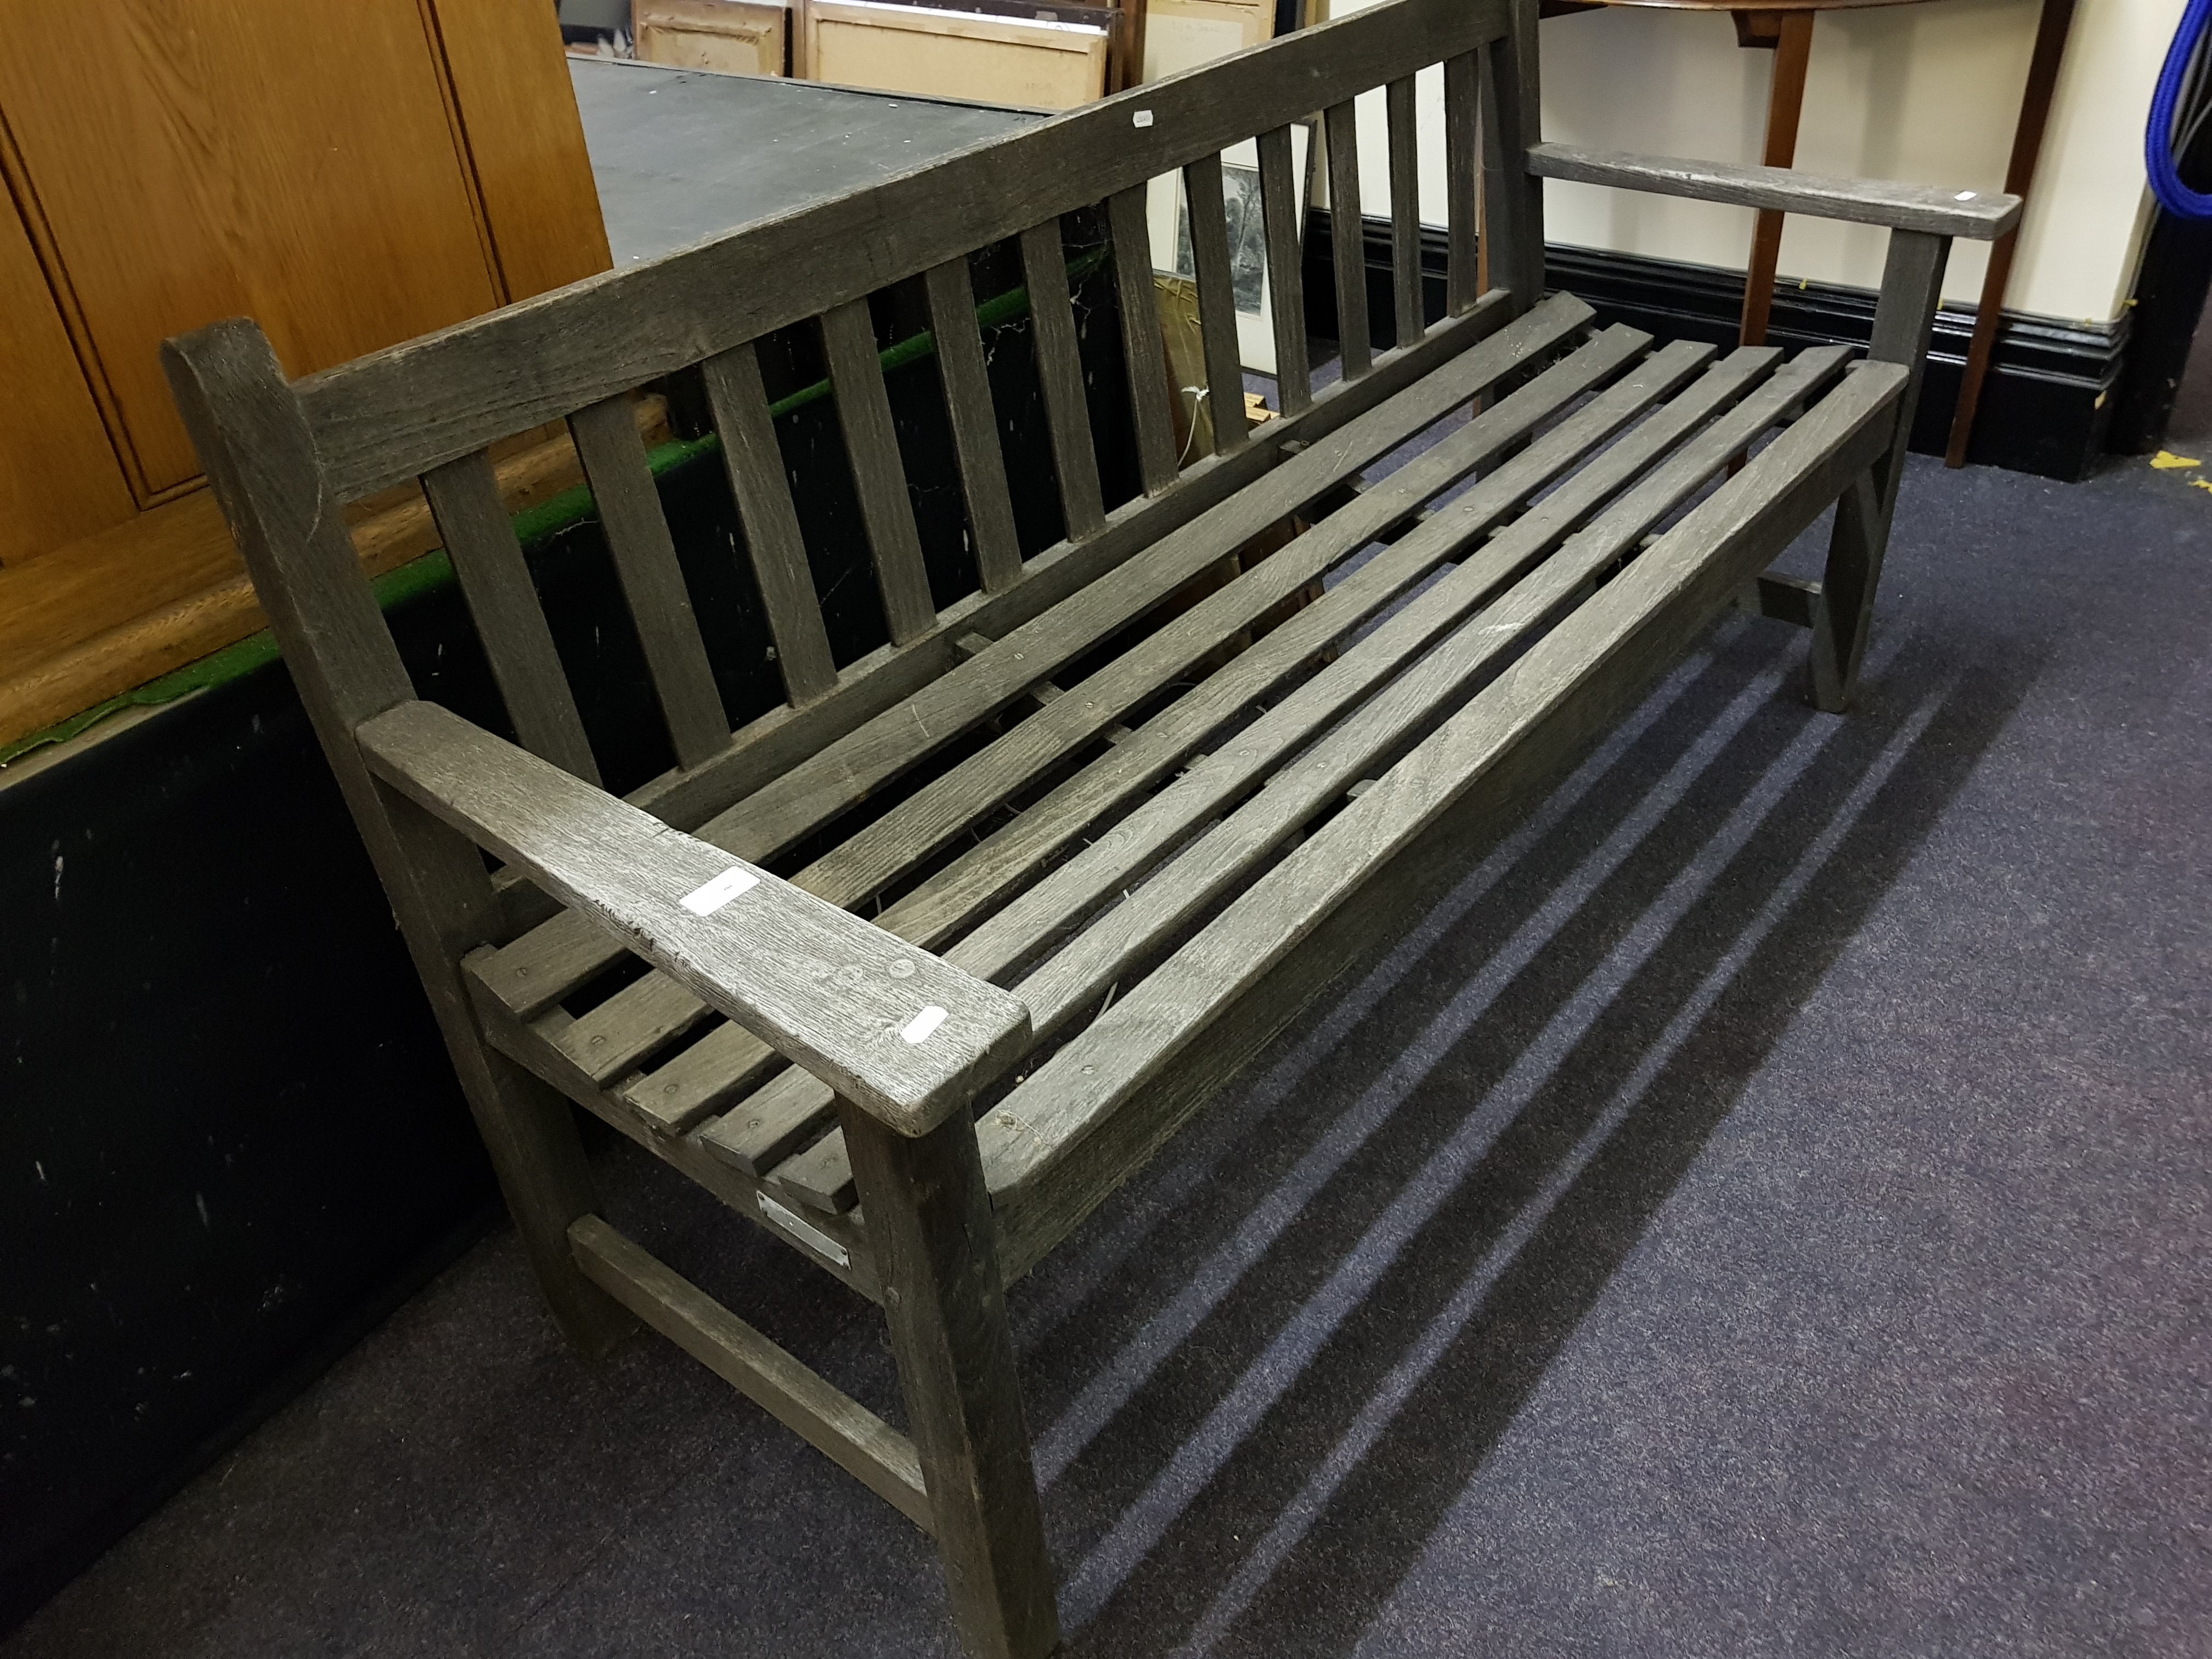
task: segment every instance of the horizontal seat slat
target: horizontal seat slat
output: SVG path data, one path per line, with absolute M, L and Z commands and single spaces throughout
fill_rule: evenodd
M 1079 1206 L 1051 1212 L 1053 1174 L 1091 1130 L 1202 1032 L 1212 1011 L 1283 959 L 1396 853 L 1412 842 L 1486 777 L 1505 772 L 1522 746 L 1594 729 L 1632 696 L 1723 606 L 1745 574 L 1768 561 L 1888 444 L 1906 372 L 1893 364 L 1869 364 L 1859 369 L 1346 807 L 979 1121 L 978 1132 L 1003 1231 L 1028 1240 L 1006 1268 L 1011 1278 L 1079 1218 Z
M 1739 420 L 1724 421 L 1687 452 L 1681 467 L 1666 469 L 1494 600 L 1483 604 L 1524 562 L 1513 550 L 1486 549 L 1438 582 L 1425 615 L 1395 617 L 1370 643 L 1411 661 L 1402 672 L 1288 766 L 1267 777 L 1264 787 L 1018 984 L 1037 1040 L 1047 1040 L 1115 981 L 1138 973 L 1213 902 L 1235 889 L 1311 818 L 1361 781 L 1387 768 L 1438 718 L 1463 699 L 1489 666 L 1501 660 L 1634 544 L 1633 541 L 1776 415 L 1795 389 L 1786 385 L 1748 404 Z M 1202 822 L 1222 804 L 1208 766 L 1154 804 L 1170 827 L 1161 843 Z M 1429 643 L 1430 617 L 1462 617 L 1480 611 L 1446 640 Z
M 1479 466 L 1649 345 L 1649 337 L 1619 328 L 1601 336 L 1340 512 L 1332 514 L 1080 682 L 1073 690 L 847 840 L 797 878 L 809 890 L 842 904 L 854 902 L 935 848 L 1084 740 L 1089 740 L 1200 659 L 1416 510 L 1422 501 Z
M 1020 986 L 1039 1041 L 1047 1040 L 1109 984 L 1140 969 L 1139 956 L 1335 795 L 1363 793 L 1366 772 L 1429 713 L 1448 703 L 1462 683 L 1610 561 L 1838 366 L 1829 354 L 1720 420 L 1618 502 L 1457 640 L 1438 647 L 1437 638 L 1547 551 L 1637 474 L 1765 376 L 1778 352 L 1742 349 L 1567 481 L 1259 721 L 946 955 L 981 976 L 1003 978 L 1040 941 L 1136 879 L 1154 858 L 1266 781 L 1252 802 Z M 835 1134 L 772 1172 L 771 1183 L 817 1208 L 836 1211 L 854 1201 L 849 1171 Z M 1434 538 L 1455 550 L 1481 535 L 1498 513 L 1479 485 L 1407 540 Z M 1376 686 L 1403 669 L 1405 678 L 1376 696 L 1286 773 L 1269 770 Z M 1677 383 L 1711 348 L 1670 346 L 1676 373 L 1647 364 L 1656 392 Z M 1568 438 L 1586 448 L 1612 428 L 1601 417 Z M 1526 492 L 1497 474 L 1501 499 Z M 1526 614 L 1510 616 L 1516 594 Z
M 1649 337 L 1617 326 L 1455 433 L 1279 551 L 1239 583 L 1273 573 L 1264 601 L 1309 580 L 1316 569 L 1351 551 L 1522 438 L 1541 420 L 1644 351 Z M 1449 556 L 1449 545 L 1438 542 L 1419 562 L 1414 551 L 1378 558 L 1279 628 L 1300 643 L 1288 647 L 1265 640 L 1185 696 L 1206 696 L 1224 718 L 1304 658 L 1383 605 Z M 1695 345 L 1672 348 L 1667 362 L 1648 378 L 1639 376 L 1568 422 L 1565 438 L 1548 434 L 1476 491 L 1497 518 L 1540 486 L 1554 467 L 1679 383 L 1711 349 Z M 901 823 L 902 814 L 934 805 L 927 789 L 798 878 L 810 890 L 852 900 L 939 843 L 968 818 L 939 818 L 940 832 L 924 840 Z M 706 1142 L 742 1168 L 757 1172 L 786 1153 L 830 1108 L 828 1094 L 803 1082 L 781 1079 L 732 1119 L 707 1131 Z M 1093 706 L 1079 713 L 1086 734 L 1125 702 L 1109 684 L 1125 673 L 1154 683 L 1194 654 L 1188 644 L 1170 653 L 1163 641 L 1237 595 L 1225 589 L 1083 684 Z M 939 935 L 928 910 L 902 899 L 880 922 L 906 938 Z M 994 750 L 1045 722 L 1041 717 L 1017 728 L 962 770 L 991 761 Z M 1024 813 L 1016 823 L 1051 821 L 1054 795 Z M 868 878 L 829 879 L 825 869 L 852 867 L 866 857 Z M 999 860 L 978 867 L 997 870 L 1001 882 L 1019 878 L 1019 869 Z M 1004 795 L 1002 785 L 970 796 L 977 808 Z M 1150 723 L 1121 746 L 1131 751 L 1146 746 Z M 1260 676 L 1243 667 L 1245 656 L 1275 668 Z M 1171 754 L 1151 763 L 1154 775 L 1174 762 Z M 1239 689 L 1229 698 L 1214 694 L 1217 683 Z M 1062 840 L 1080 827 L 1062 817 Z M 1303 565 L 1285 563 L 1303 549 L 1309 556 Z M 1198 637 L 1207 641 L 1225 631 L 1217 626 Z M 1261 606 L 1248 603 L 1238 615 L 1254 615 Z M 959 862 L 975 865 L 981 848 Z M 956 786 L 961 772 L 939 781 Z
M 1412 350 L 1385 353 L 1375 374 L 1357 385 L 1326 386 L 1300 419 L 1271 422 L 1237 456 L 1201 459 L 1158 495 L 1124 502 L 1109 512 L 1105 529 L 1086 541 L 1054 543 L 1024 562 L 1021 580 L 1000 592 L 971 592 L 942 609 L 938 627 L 906 647 L 886 644 L 843 667 L 832 690 L 804 704 L 778 704 L 732 734 L 727 744 L 696 767 L 665 771 L 628 793 L 623 799 L 678 827 L 693 828 L 830 744 L 862 726 L 939 677 L 960 659 L 951 642 L 972 630 L 999 636 L 1035 618 L 1168 532 L 1224 501 L 1297 449 L 1364 414 L 1512 319 L 1505 295 L 1489 296 L 1471 313 L 1439 322 Z M 514 872 L 494 875 L 502 907 L 514 919 L 512 937 L 546 919 L 554 908 L 527 892 Z
M 1177 585 L 1421 429 L 1515 363 L 1548 349 L 1589 321 L 1589 307 L 1563 295 L 1452 356 L 1279 464 L 1256 465 L 1245 485 L 999 639 L 995 647 L 915 688 L 904 701 L 781 774 L 696 830 L 698 836 L 753 862 L 772 856 L 968 726 L 994 712 Z M 522 1018 L 539 1012 L 619 958 L 621 946 L 586 918 L 564 911 L 497 951 L 483 968 L 485 987 Z M 1238 456 L 1194 467 L 1175 495 L 1127 509 L 1133 516 L 1171 502 L 1200 476 L 1242 477 L 1248 464 L 1273 461 L 1256 442 Z M 1001 603 L 1053 589 L 1037 559 Z M 953 607 L 943 617 L 945 654 L 951 659 L 964 612 Z M 1327 393 L 1316 397 L 1314 416 L 1331 410 Z
M 972 933 L 949 954 L 986 977 L 1000 978 L 1050 938 L 1137 878 L 1157 854 L 1264 782 L 1273 795 L 1281 761 L 1410 664 L 1528 563 L 1551 552 L 1579 518 L 1601 506 L 1650 449 L 1633 434 L 1595 466 L 1570 477 L 1544 503 L 1480 546 L 1474 544 L 1557 470 L 1608 435 L 1647 404 L 1673 391 L 1713 354 L 1712 348 L 1678 343 L 1650 361 L 1632 397 L 1609 410 L 1601 398 L 1462 497 L 1442 507 L 1390 554 L 1425 569 L 1456 555 L 1458 566 L 1231 742 Z M 1709 416 L 1753 381 L 1778 354 L 1754 352 L 1680 401 L 1687 407 L 1674 419 L 1654 418 L 1661 443 L 1679 436 L 1681 425 Z

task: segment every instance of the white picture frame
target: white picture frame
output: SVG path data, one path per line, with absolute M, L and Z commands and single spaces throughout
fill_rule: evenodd
M 1246 370 L 1273 376 L 1278 371 L 1273 325 L 1273 281 L 1267 267 L 1256 141 L 1246 140 L 1221 152 L 1224 205 L 1227 213 L 1240 361 Z M 1158 272 L 1189 279 L 1195 276 L 1188 237 L 1186 195 L 1179 173 L 1152 179 L 1147 191 L 1147 227 L 1154 267 Z M 1313 145 L 1310 125 L 1300 122 L 1291 125 L 1294 217 L 1302 246 Z

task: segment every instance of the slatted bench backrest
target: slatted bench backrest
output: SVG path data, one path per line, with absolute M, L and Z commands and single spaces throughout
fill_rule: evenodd
M 654 262 L 609 274 L 290 384 L 255 431 L 237 389 L 212 402 L 173 362 L 173 378 L 211 465 L 235 522 L 253 492 L 272 543 L 329 538 L 340 504 L 419 479 L 454 562 L 519 738 L 538 754 L 596 782 L 594 758 L 495 481 L 489 445 L 565 419 L 589 479 L 678 766 L 631 798 L 679 823 L 721 809 L 792 759 L 858 724 L 957 660 L 931 592 L 868 308 L 870 294 L 917 276 L 924 283 L 983 599 L 1022 588 L 1040 568 L 1064 562 L 1058 588 L 1115 564 L 1205 504 L 1176 500 L 1248 449 L 1220 161 L 1223 149 L 1256 137 L 1285 419 L 1263 442 L 1279 447 L 1316 402 L 1306 381 L 1290 127 L 1318 111 L 1325 117 L 1345 380 L 1354 387 L 1377 368 L 1370 350 L 1353 98 L 1387 88 L 1395 339 L 1401 352 L 1423 341 L 1413 76 L 1441 64 L 1447 93 L 1448 323 L 1477 308 L 1478 154 L 1487 157 L 1485 251 L 1502 317 L 1540 292 L 1540 234 L 1522 155 L 1534 130 L 1534 6 L 1505 0 L 1395 0 Z M 702 375 L 788 704 L 735 744 L 629 404 L 638 387 L 696 366 Z M 890 643 L 842 673 L 832 655 L 755 349 L 763 336 L 817 318 Z M 1024 563 L 1016 534 L 967 261 L 1018 238 L 1066 541 Z M 1105 204 L 1142 496 L 1109 514 L 1103 499 L 1060 232 L 1060 216 Z M 1179 168 L 1188 196 L 1215 454 L 1179 471 L 1146 230 L 1146 181 Z M 286 546 L 274 545 L 255 572 L 292 650 L 320 650 L 333 628 L 312 614 L 331 570 L 313 576 Z M 408 691 L 336 695 L 352 725 Z M 1003 610 L 1017 623 L 1055 597 L 1042 592 Z M 921 660 L 887 672 L 884 660 L 920 644 Z M 285 497 L 303 501 L 295 526 L 278 525 Z

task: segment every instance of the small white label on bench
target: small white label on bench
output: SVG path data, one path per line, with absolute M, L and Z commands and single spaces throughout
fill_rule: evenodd
M 811 1224 L 793 1211 L 762 1191 L 757 1194 L 759 1209 L 774 1223 L 842 1267 L 849 1267 L 849 1256 L 846 1249 L 831 1237 Z
M 1154 112 L 1147 108 L 1133 112 L 1133 126 L 1139 129 L 1150 128 L 1154 123 Z
M 901 1030 L 900 1035 L 907 1043 L 917 1045 L 926 1041 L 939 1029 L 949 1017 L 948 1010 L 933 1005 L 923 1007 Z
M 734 867 L 684 896 L 679 902 L 685 909 L 702 917 L 711 915 L 736 897 L 758 884 L 759 878 L 743 867 Z

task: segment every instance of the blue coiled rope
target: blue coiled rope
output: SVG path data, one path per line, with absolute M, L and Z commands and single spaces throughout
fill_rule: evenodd
M 2212 0 L 2190 0 L 2163 64 L 2151 109 L 2146 136 L 2146 159 L 2150 184 L 2161 205 L 2178 216 L 2197 220 L 2212 220 L 2212 195 L 2192 191 L 2179 177 L 2179 158 L 2185 155 L 2212 112 L 2212 75 L 2208 75 L 2207 33 L 2212 33 Z

